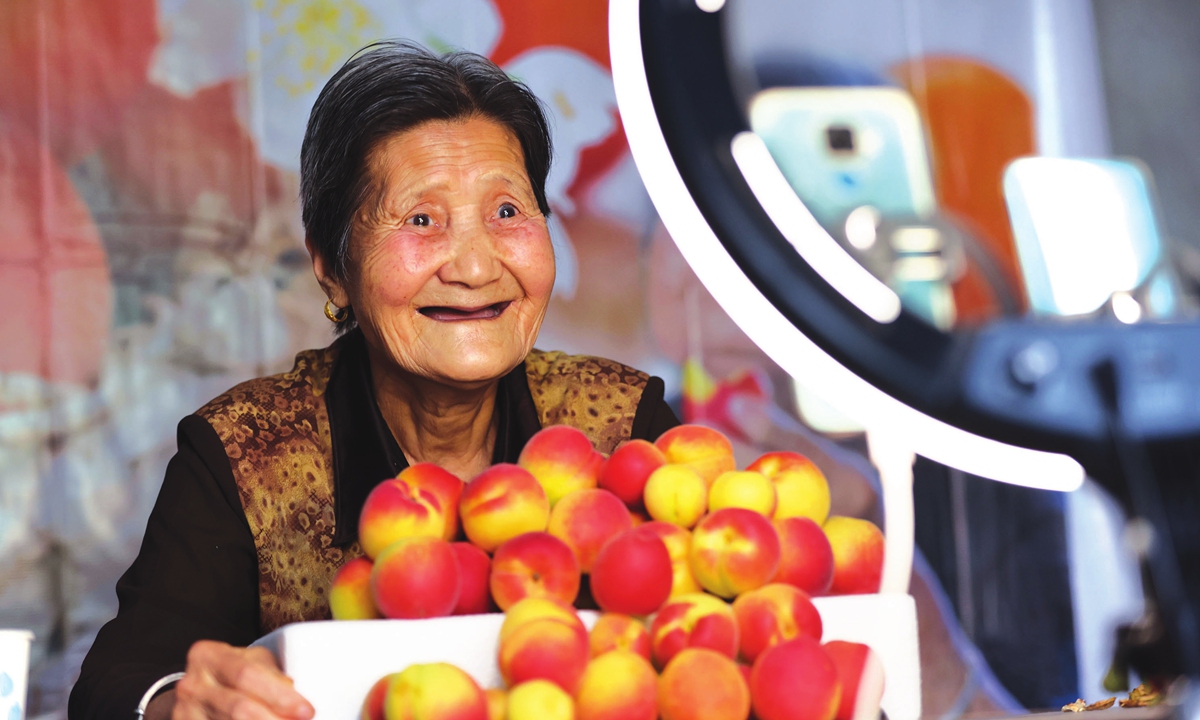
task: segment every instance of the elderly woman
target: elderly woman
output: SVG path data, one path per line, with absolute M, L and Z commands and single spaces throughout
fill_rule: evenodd
M 179 684 L 156 695 L 146 711 L 149 717 L 309 718 L 313 712 L 265 651 L 244 647 L 285 623 L 329 618 L 328 593 L 335 570 L 358 553 L 356 520 L 369 490 L 414 462 L 434 462 L 467 480 L 494 462 L 514 462 L 526 441 L 545 424 L 570 424 L 585 432 L 603 453 L 629 438 L 653 439 L 678 422 L 663 400 L 662 381 L 611 361 L 532 350 L 556 277 L 544 187 L 551 160 L 549 132 L 539 103 L 529 90 L 482 57 L 462 52 L 439 58 L 413 46 L 383 42 L 355 56 L 328 82 L 313 108 L 301 154 L 303 218 L 314 271 L 329 300 L 324 310 L 341 335 L 330 347 L 298 354 L 292 371 L 240 384 L 179 423 L 178 443 L 137 559 L 117 585 L 121 611 L 99 634 L 70 698 L 70 717 L 128 718 L 159 678 L 184 671 Z

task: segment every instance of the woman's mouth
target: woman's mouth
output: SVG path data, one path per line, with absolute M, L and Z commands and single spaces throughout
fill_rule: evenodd
M 508 307 L 512 301 L 504 301 L 484 306 L 468 307 L 444 306 L 429 306 L 418 309 L 421 314 L 431 319 L 442 322 L 453 322 L 475 320 L 489 320 L 499 317 Z

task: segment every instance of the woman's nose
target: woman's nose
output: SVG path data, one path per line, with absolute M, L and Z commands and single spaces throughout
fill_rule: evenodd
M 468 225 L 460 224 L 451 232 L 450 256 L 440 269 L 438 275 L 442 282 L 470 288 L 483 287 L 499 279 L 503 271 L 503 265 L 497 256 L 496 245 L 487 228 L 483 223 L 476 222 Z

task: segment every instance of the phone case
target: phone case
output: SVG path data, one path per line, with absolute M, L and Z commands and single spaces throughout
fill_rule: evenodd
M 818 220 L 827 227 L 842 220 L 853 209 L 869 204 L 885 216 L 928 218 L 936 208 L 923 130 L 915 104 L 904 90 L 889 87 L 771 88 L 756 95 L 748 111 L 752 130 L 761 137 L 794 190 Z

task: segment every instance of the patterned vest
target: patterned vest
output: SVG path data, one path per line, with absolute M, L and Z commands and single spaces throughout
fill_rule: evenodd
M 291 371 L 242 383 L 196 412 L 210 423 L 225 447 L 256 546 L 259 569 L 260 631 L 265 634 L 288 623 L 329 618 L 328 593 L 335 573 L 347 560 L 363 555 L 357 542 L 345 549 L 334 546 L 334 497 L 331 435 L 324 394 L 337 353 L 336 346 L 299 353 Z M 602 453 L 608 454 L 631 433 L 633 421 L 648 375 L 609 360 L 534 350 L 526 359 L 527 381 L 543 427 L 560 423 L 581 429 Z

